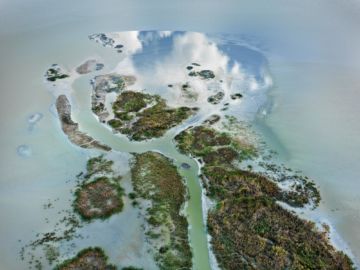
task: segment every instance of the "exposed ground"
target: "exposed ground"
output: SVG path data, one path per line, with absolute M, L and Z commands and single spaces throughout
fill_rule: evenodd
M 105 151 L 110 151 L 111 149 L 110 147 L 101 143 L 85 133 L 80 131 L 78 123 L 74 122 L 71 117 L 71 106 L 69 101 L 65 95 L 59 95 L 56 101 L 56 107 L 60 121 L 61 121 L 61 126 L 63 131 L 68 137 L 71 142 L 83 148 L 96 148 Z
M 89 59 L 82 64 L 76 68 L 76 72 L 82 75 L 85 74 L 87 74 L 94 71 L 98 71 L 102 69 L 104 66 L 104 64 L 98 62 L 97 60 L 93 59 Z

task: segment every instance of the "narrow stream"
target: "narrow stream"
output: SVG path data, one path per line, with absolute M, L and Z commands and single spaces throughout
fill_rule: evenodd
M 173 160 L 179 171 L 186 181 L 187 186 L 190 197 L 187 203 L 186 211 L 189 225 L 189 239 L 193 254 L 193 269 L 199 269 L 204 270 L 211 269 L 209 262 L 209 254 L 206 229 L 203 218 L 202 199 L 202 189 L 199 182 L 198 173 L 199 169 L 198 165 L 193 159 L 178 152 L 172 140 L 176 134 L 191 124 L 192 119 L 177 127 L 168 131 L 163 137 L 145 142 L 134 142 L 130 141 L 124 136 L 113 133 L 110 129 L 99 123 L 93 114 L 90 108 L 90 103 L 91 87 L 89 83 L 89 77 L 85 76 L 75 81 L 73 85 L 74 91 L 74 101 L 77 105 L 73 110 L 73 115 L 74 121 L 79 122 L 80 130 L 87 133 L 97 140 L 110 146 L 116 151 L 125 152 L 135 152 L 139 153 L 149 151 L 158 151 L 162 153 Z M 180 163 L 186 163 L 190 165 L 191 169 L 183 169 Z

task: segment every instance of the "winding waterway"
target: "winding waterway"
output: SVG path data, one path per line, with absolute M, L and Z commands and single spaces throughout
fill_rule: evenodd
M 90 108 L 90 100 L 91 90 L 88 78 L 82 78 L 77 80 L 73 86 L 77 108 L 73 114 L 74 118 L 79 124 L 81 129 L 97 139 L 113 148 L 114 151 L 140 153 L 148 151 L 158 151 L 172 159 L 177 166 L 180 173 L 185 178 L 190 198 L 187 202 L 186 209 L 187 218 L 189 223 L 189 234 L 190 242 L 193 254 L 193 261 L 194 269 L 211 269 L 209 263 L 209 256 L 206 229 L 203 219 L 202 198 L 202 191 L 198 177 L 199 169 L 198 164 L 191 158 L 178 152 L 172 140 L 175 135 L 192 123 L 191 119 L 186 123 L 167 132 L 163 137 L 144 142 L 137 142 L 131 141 L 123 135 L 114 134 L 110 129 L 101 124 L 94 116 Z M 182 162 L 190 165 L 190 169 L 185 169 L 181 167 Z
M 260 54 L 244 46 L 229 44 L 223 39 L 223 43 L 214 42 L 213 39 L 202 33 L 186 32 L 152 31 L 142 32 L 121 32 L 108 35 L 114 38 L 118 36 L 121 44 L 125 41 L 125 54 L 118 63 L 112 56 L 102 56 L 107 70 L 98 71 L 98 75 L 114 72 L 134 75 L 137 79 L 135 85 L 131 85 L 127 89 L 144 89 L 148 92 L 162 95 L 174 106 L 185 104 L 189 106 L 196 106 L 200 109 L 197 114 L 178 126 L 168 131 L 163 137 L 141 142 L 130 141 L 126 136 L 113 133 L 110 128 L 100 123 L 91 110 L 91 100 L 92 88 L 89 81 L 97 74 L 84 75 L 75 80 L 71 87 L 73 110 L 73 118 L 79 125 L 80 130 L 90 135 L 95 139 L 109 146 L 115 151 L 133 153 L 131 152 L 159 151 L 174 161 L 186 182 L 190 198 L 187 203 L 186 212 L 189 224 L 189 236 L 193 254 L 193 261 L 194 269 L 210 269 L 209 246 L 204 217 L 206 216 L 199 177 L 199 168 L 196 161 L 178 152 L 173 141 L 174 136 L 191 125 L 196 125 L 201 123 L 212 114 L 225 114 L 222 106 L 229 106 L 229 114 L 236 114 L 240 118 L 250 120 L 262 104 L 265 92 L 268 87 L 267 74 L 264 70 L 265 62 Z M 186 66 L 195 61 L 203 69 L 213 69 L 220 78 L 216 80 L 204 80 L 188 77 Z M 189 80 L 195 85 L 194 91 L 199 97 L 195 100 L 189 100 L 180 95 L 176 96 L 182 90 L 175 88 L 177 84 L 182 85 Z M 225 96 L 219 103 L 214 105 L 208 102 L 208 97 L 220 90 L 225 92 Z M 232 100 L 230 94 L 238 92 L 241 86 L 242 93 L 245 97 L 243 102 Z M 241 63 L 246 66 L 240 71 L 237 60 L 250 54 L 253 59 Z M 181 167 L 182 162 L 190 165 L 190 169 L 185 169 Z M 175 83 L 175 86 L 167 87 L 171 83 Z

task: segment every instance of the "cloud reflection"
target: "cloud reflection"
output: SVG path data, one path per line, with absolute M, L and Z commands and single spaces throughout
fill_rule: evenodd
M 169 105 L 188 105 L 200 107 L 204 111 L 215 113 L 224 110 L 226 106 L 241 104 L 245 110 L 251 111 L 253 115 L 262 104 L 253 104 L 250 98 L 248 103 L 246 96 L 262 95 L 272 84 L 272 80 L 265 66 L 259 66 L 260 74 L 255 74 L 242 66 L 241 58 L 233 56 L 217 43 L 218 38 L 212 38 L 203 33 L 191 32 L 149 31 L 140 32 L 132 31 L 107 34 L 115 40 L 115 44 L 123 44 L 125 49 L 122 60 L 118 64 L 114 72 L 126 75 L 134 75 L 137 79 L 137 83 L 131 87 L 135 90 L 145 90 L 148 92 L 161 95 L 168 100 Z M 198 72 L 202 70 L 211 70 L 215 75 L 215 79 L 204 79 L 197 76 L 189 76 L 190 71 Z M 218 104 L 209 104 L 208 98 L 220 92 L 224 93 L 223 98 Z M 234 100 L 230 98 L 233 93 L 241 93 L 245 97 L 241 100 Z

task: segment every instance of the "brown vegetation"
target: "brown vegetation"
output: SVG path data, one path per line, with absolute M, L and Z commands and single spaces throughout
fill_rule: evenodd
M 57 270 L 117 270 L 116 266 L 107 264 L 108 259 L 104 252 L 101 248 L 97 247 L 91 247 L 82 250 L 73 258 L 65 261 L 54 269 Z
M 151 205 L 147 210 L 147 220 L 150 227 L 148 234 L 155 238 L 159 229 L 162 231 L 162 236 L 169 241 L 157 243 L 161 246 L 156 245 L 157 250 L 156 259 L 160 268 L 165 270 L 180 269 L 191 269 L 192 265 L 192 257 L 188 239 L 188 224 L 186 218 L 179 213 L 185 201 L 186 191 L 184 183 L 176 168 L 169 159 L 159 153 L 151 152 L 147 152 L 142 154 L 136 154 L 134 162 L 132 166 L 132 179 L 135 191 L 139 197 L 146 199 L 151 201 Z M 153 239 L 155 244 L 158 241 Z
M 234 164 L 252 158 L 257 154 L 253 147 L 234 141 L 229 135 L 220 133 L 213 129 L 201 126 L 182 132 L 175 138 L 181 151 L 203 160 L 205 164 L 202 170 L 202 180 L 208 196 L 217 202 L 216 207 L 209 212 L 207 221 L 209 233 L 212 237 L 211 243 L 218 262 L 222 269 L 236 270 L 241 269 L 353 269 L 352 262 L 344 253 L 335 250 L 330 244 L 325 233 L 318 231 L 313 223 L 302 219 L 280 206 L 276 201 L 282 201 L 294 206 L 303 206 L 311 200 L 317 202 L 321 199 L 313 183 L 302 178 L 304 185 L 293 190 L 287 191 L 281 190 L 276 183 L 266 176 L 250 171 L 238 169 Z
M 119 95 L 117 99 L 113 104 L 113 109 L 115 118 L 108 121 L 108 123 L 114 130 L 127 135 L 130 139 L 138 141 L 154 138 L 161 137 L 166 131 L 182 122 L 193 114 L 195 110 L 187 107 L 172 108 L 168 107 L 165 101 L 160 97 L 156 95 L 152 95 L 131 91 L 124 91 Z

